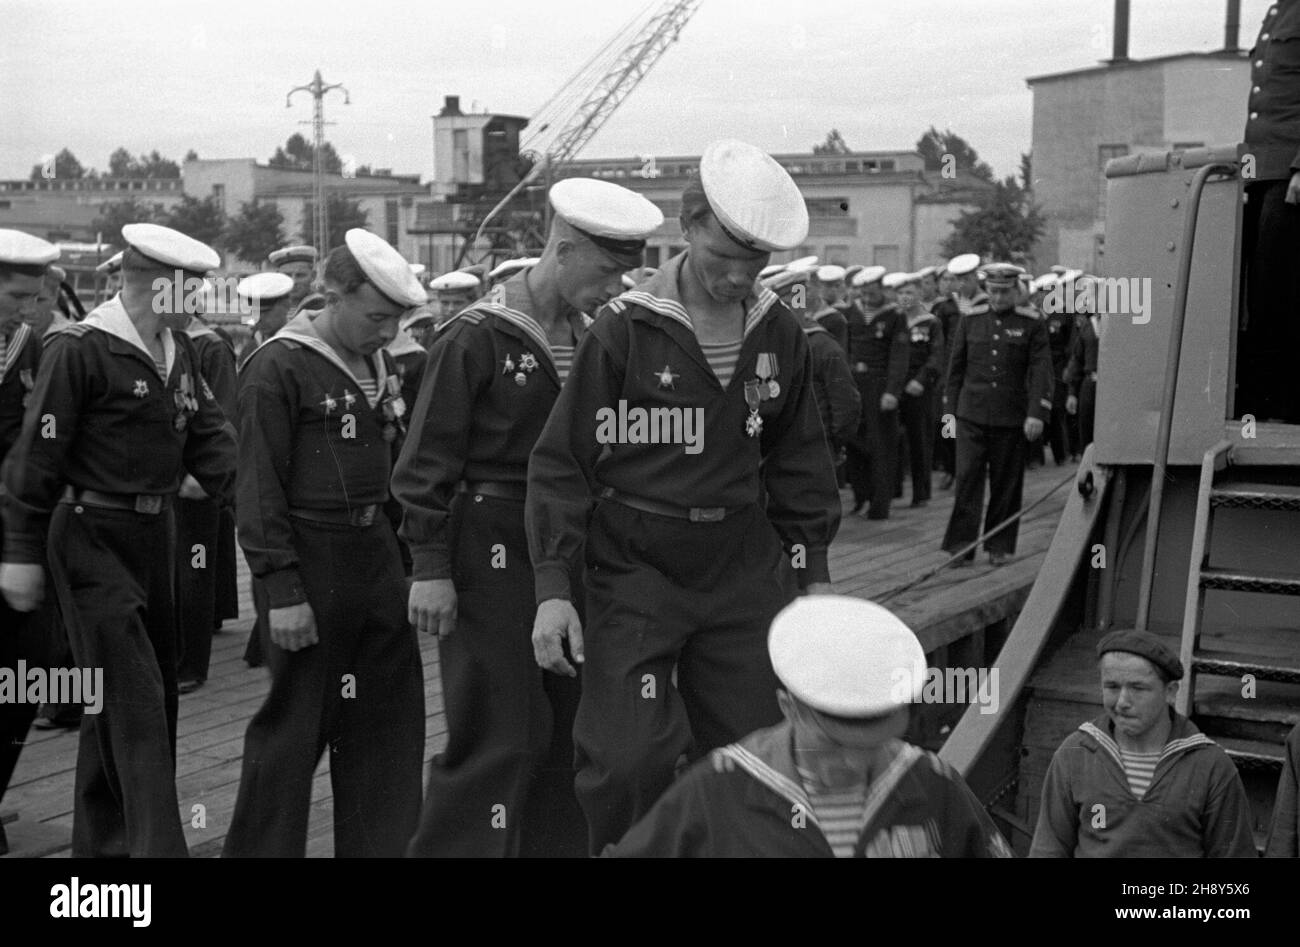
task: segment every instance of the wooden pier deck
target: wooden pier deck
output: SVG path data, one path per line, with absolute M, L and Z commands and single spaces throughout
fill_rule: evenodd
M 269 688 L 266 669 L 248 669 L 241 658 L 253 617 L 245 568 L 241 557 L 241 617 L 215 638 L 208 684 L 180 701 L 177 779 L 180 812 L 192 856 L 218 856 L 232 814 L 239 778 L 245 728 Z M 1021 526 L 1017 557 L 998 569 L 991 568 L 982 552 L 972 568 L 947 570 L 885 603 L 916 630 L 928 653 L 1020 610 L 1038 571 L 1070 489 L 1068 484 L 1031 512 Z M 937 491 L 929 507 L 913 509 L 901 500 L 887 522 L 846 515 L 831 553 L 831 571 L 836 592 L 873 599 L 920 576 L 946 559 L 938 547 L 952 507 L 952 492 Z M 74 777 L 78 739 L 75 732 L 32 730 L 3 803 L 5 811 L 17 811 L 18 819 L 7 826 L 12 856 L 68 856 L 71 837 Z M 446 743 L 436 642 L 422 636 L 426 703 L 426 761 Z M 314 858 L 332 856 L 332 795 L 326 758 L 315 777 L 307 853 Z M 1023 499 L 1026 507 L 1047 493 L 1074 468 L 1050 466 L 1027 472 Z M 206 827 L 192 827 L 196 805 L 205 809 Z

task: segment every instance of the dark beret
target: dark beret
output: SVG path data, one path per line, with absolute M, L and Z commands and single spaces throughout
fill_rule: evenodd
M 1115 630 L 1104 636 L 1097 645 L 1098 658 L 1109 652 L 1118 651 L 1135 654 L 1149 660 L 1161 670 L 1167 680 L 1180 680 L 1185 673 L 1177 654 L 1158 637 L 1150 633 L 1136 630 Z

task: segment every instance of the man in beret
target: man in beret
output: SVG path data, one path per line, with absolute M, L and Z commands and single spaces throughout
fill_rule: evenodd
M 378 236 L 353 228 L 325 262 L 325 308 L 314 316 L 303 310 L 246 361 L 239 383 L 240 461 L 238 480 L 238 538 L 256 582 L 255 603 L 266 634 L 263 642 L 272 678 L 270 693 L 248 726 L 238 795 L 223 855 L 301 858 L 305 853 L 314 772 L 326 747 L 330 747 L 336 857 L 400 856 L 418 817 L 424 730 L 423 682 L 418 644 L 403 607 L 406 586 L 396 540 L 382 507 L 388 497 L 393 445 L 403 434 L 407 413 L 395 367 L 384 347 L 396 336 L 402 315 L 426 299 L 406 260 Z
M 712 752 L 673 784 L 641 821 L 603 854 L 620 857 L 1011 857 L 1011 850 L 960 775 L 932 753 L 901 741 L 909 723 L 910 705 L 920 697 L 926 659 L 916 636 L 890 612 L 872 603 L 844 596 L 820 595 L 797 599 L 775 617 L 767 643 L 780 685 L 777 698 L 784 721 Z
M 1068 736 L 1054 755 L 1043 786 L 1041 805 L 1030 851 L 1030 857 L 1256 857 L 1249 804 L 1236 767 L 1224 750 L 1171 707 L 1184 671 L 1175 652 L 1159 637 L 1143 631 L 1121 630 L 1104 635 L 1097 648 L 1104 713 Z
M 240 281 L 237 288 L 238 294 L 252 306 L 254 311 L 252 336 L 241 352 L 240 367 L 256 349 L 282 329 L 290 315 L 298 306 L 304 297 L 294 298 L 300 285 L 290 273 L 273 273 L 265 272 L 251 275 Z M 300 260 L 288 266 L 301 266 Z
M 80 734 L 73 828 L 74 856 L 185 856 L 187 849 L 179 818 L 175 778 L 177 701 L 172 512 L 176 496 L 208 496 L 230 503 L 236 466 L 234 434 L 202 374 L 198 356 L 184 329 L 191 315 L 174 304 L 221 261 L 213 249 L 172 229 L 153 224 L 124 225 L 123 292 L 49 338 L 19 438 L 3 463 L 5 542 L 0 588 L 12 608 L 34 610 L 43 598 L 43 564 L 46 560 L 78 666 L 103 670 L 103 712 L 84 714 Z
M 807 236 L 807 205 L 789 174 L 770 156 L 740 141 L 719 141 L 705 149 L 698 176 L 682 192 L 681 223 L 688 250 L 666 262 L 653 277 L 611 302 L 593 322 L 575 356 L 574 368 L 530 457 L 525 517 L 539 603 L 532 639 L 539 664 L 563 674 L 577 674 L 562 646 L 583 666 L 581 699 L 574 731 L 579 771 L 575 786 L 587 819 L 592 853 L 617 840 L 671 782 L 680 756 L 698 755 L 779 719 L 774 676 L 763 641 L 772 616 L 802 589 L 829 589 L 827 551 L 840 523 L 841 503 L 815 400 L 808 341 L 791 312 L 755 280 L 774 252 L 798 247 Z M 572 584 L 585 545 L 588 636 L 573 604 Z M 663 420 L 652 436 L 629 419 L 628 407 L 653 408 Z
M 645 239 L 662 224 L 662 214 L 645 198 L 610 182 L 572 177 L 556 183 L 547 195 L 556 213 L 541 260 L 531 267 L 516 267 L 505 280 L 442 326 L 432 347 L 408 437 L 393 477 L 393 491 L 406 510 L 401 533 L 412 549 L 414 583 L 409 598 L 410 620 L 422 631 L 438 635 L 449 743 L 431 764 L 419 828 L 408 848 L 411 856 L 514 856 L 522 854 L 583 854 L 584 825 L 573 791 L 571 726 L 577 705 L 577 679 L 538 667 L 529 638 L 536 609 L 524 514 L 529 456 L 569 377 L 575 350 L 594 311 L 621 291 L 623 272 L 641 265 Z M 575 574 L 566 594 L 580 590 L 580 574 Z

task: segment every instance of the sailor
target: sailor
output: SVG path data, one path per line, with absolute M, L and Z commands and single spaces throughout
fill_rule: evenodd
M 536 607 L 524 517 L 528 458 L 564 385 L 590 313 L 621 292 L 623 273 L 640 265 L 646 237 L 661 225 L 664 217 L 648 200 L 610 182 L 572 177 L 555 184 L 548 195 L 556 214 L 545 250 L 536 266 L 521 269 L 443 326 L 435 341 L 403 454 L 394 475 L 394 492 L 406 509 L 402 535 L 411 545 L 415 567 L 409 607 L 412 622 L 422 631 L 438 634 L 449 744 L 430 766 L 425 806 L 408 854 L 509 856 L 536 852 L 534 839 L 558 820 L 578 838 L 552 840 L 566 852 L 582 854 L 583 822 L 573 795 L 570 731 L 577 703 L 576 680 L 538 667 L 530 641 Z M 567 752 L 559 772 L 543 771 L 554 733 Z M 581 578 L 575 572 L 563 596 L 571 600 Z
M 97 290 L 96 295 L 96 300 L 103 298 L 110 298 L 120 292 L 122 280 L 121 273 L 123 256 L 125 251 L 120 251 L 96 266 L 95 272 L 103 276 L 104 282 L 102 293 Z
M 268 262 L 275 271 L 288 276 L 293 280 L 292 289 L 289 295 L 289 305 L 286 315 L 294 313 L 312 294 L 312 287 L 318 256 L 316 247 L 305 245 L 295 245 L 276 250 L 268 256 Z M 281 327 L 271 322 L 264 328 L 262 342 L 273 334 Z
M 873 289 L 874 283 L 865 285 L 869 307 L 864 310 L 865 332 L 860 333 L 860 351 L 851 353 L 863 403 L 863 418 L 859 447 L 866 461 L 865 480 L 866 519 L 887 520 L 895 490 L 900 434 L 898 407 L 907 375 L 910 345 L 906 319 L 891 299 L 908 274 L 896 272 L 883 274 L 878 281 L 879 289 Z M 860 512 L 860 503 L 856 487 L 854 512 Z
M 933 455 L 935 460 L 935 468 L 944 472 L 939 485 L 940 490 L 948 490 L 953 486 L 955 474 L 955 432 L 949 432 L 943 420 L 943 375 L 946 371 L 947 350 L 945 350 L 941 374 L 935 392 L 935 426 Z M 936 268 L 938 284 L 938 295 L 930 306 L 930 310 L 938 319 L 946 341 L 950 341 L 954 335 L 956 321 L 963 313 L 958 303 L 957 288 L 959 278 L 950 272 L 950 261 Z
M 68 304 L 62 299 L 63 287 L 67 278 L 67 273 L 62 267 L 52 264 L 46 268 L 40 295 L 35 305 L 24 320 L 31 327 L 37 338 L 43 339 L 51 332 L 70 324 L 73 320 L 65 310 Z
M 1052 363 L 1053 378 L 1051 399 L 1053 404 L 1043 437 L 1029 449 L 1041 464 L 1044 458 L 1043 443 L 1050 447 L 1055 465 L 1062 466 L 1075 451 L 1071 450 L 1067 426 L 1067 410 L 1068 388 L 1064 377 L 1073 347 L 1074 317 L 1062 306 L 1056 305 L 1052 294 L 1060 279 L 1056 274 L 1048 273 L 1035 280 L 1033 306 L 1039 310 L 1047 329 Z
M 874 320 L 888 306 L 881 282 L 887 270 L 882 266 L 869 266 L 862 269 L 852 278 L 852 290 L 855 296 L 856 312 L 847 314 L 850 365 L 863 407 L 863 417 L 856 435 L 846 442 L 846 479 L 853 492 L 852 514 L 861 513 L 871 495 L 872 467 L 866 437 L 869 406 L 867 398 L 872 397 L 873 386 L 868 385 L 868 358 L 875 348 L 871 338 L 879 327 L 874 325 Z M 878 393 L 873 399 L 878 402 Z
M 103 670 L 103 711 L 83 716 L 77 771 L 73 828 L 74 856 L 185 856 L 187 849 L 178 813 L 175 773 L 177 704 L 172 505 L 188 471 L 205 494 L 229 503 L 235 476 L 235 435 L 201 374 L 197 353 L 183 329 L 189 315 L 174 302 L 187 294 L 188 285 L 221 262 L 213 249 L 170 228 L 145 223 L 124 225 L 123 292 L 48 339 L 20 436 L 3 465 L 5 546 L 0 585 L 12 608 L 29 612 L 40 603 L 46 549 L 55 592 L 78 666 Z
M 920 273 L 915 273 L 899 284 L 897 291 L 897 306 L 905 317 L 909 348 L 906 377 L 899 409 L 899 417 L 907 445 L 912 486 L 911 507 L 925 507 L 931 498 L 931 482 L 932 450 L 939 384 L 943 376 L 945 351 L 943 330 L 938 318 L 925 308 L 921 299 L 923 279 Z M 900 468 L 896 478 L 901 484 L 902 472 Z
M 980 258 L 978 254 L 966 253 L 954 257 L 948 261 L 947 271 L 956 281 L 956 294 L 955 299 L 962 315 L 967 315 L 978 303 L 985 302 L 987 298 L 980 285 Z
M 1075 313 L 1070 354 L 1064 376 L 1068 389 L 1066 412 L 1077 420 L 1078 432 L 1077 444 L 1080 452 L 1093 442 L 1095 430 L 1095 415 L 1100 337 L 1104 330 L 1104 312 Z M 1062 280 L 1070 294 L 1086 294 L 1085 281 L 1094 279 L 1077 271 L 1068 272 Z
M 325 748 L 330 747 L 335 853 L 337 857 L 400 856 L 418 817 L 424 730 L 423 684 L 418 644 L 403 607 L 405 584 L 396 540 L 381 508 L 388 496 L 392 443 L 402 435 L 407 413 L 391 357 L 381 350 L 395 337 L 402 313 L 424 302 L 425 294 L 403 258 L 381 238 L 355 227 L 328 257 L 324 271 L 326 307 L 313 319 L 303 311 L 252 356 L 239 376 L 240 449 L 238 535 L 252 573 L 264 592 L 267 657 L 272 677 L 270 694 L 248 726 L 239 791 L 224 855 L 300 857 L 305 853 L 313 774 Z
M 681 224 L 688 249 L 668 261 L 654 277 L 612 302 L 592 323 L 575 357 L 574 368 L 530 459 L 526 516 L 539 605 L 533 638 L 539 664 L 566 674 L 577 674 L 561 649 L 566 638 L 574 661 L 583 664 L 583 692 L 574 733 L 578 762 L 577 793 L 586 815 L 592 852 L 619 838 L 669 784 L 680 756 L 698 755 L 779 719 L 772 668 L 763 643 L 770 618 L 802 588 L 828 589 L 827 549 L 839 525 L 840 503 L 813 392 L 808 342 L 793 314 L 755 280 L 774 252 L 801 245 L 809 226 L 804 199 L 788 173 L 770 156 L 747 144 L 728 139 L 709 145 L 682 197 Z M 572 603 L 571 580 L 585 539 L 587 637 Z M 653 433 L 633 413 L 655 411 Z
M 240 367 L 254 351 L 283 327 L 294 304 L 294 294 L 296 286 L 291 275 L 283 273 L 262 272 L 246 277 L 237 284 L 236 291 L 254 312 L 247 318 L 253 325 L 252 336 L 240 354 Z
M 0 229 L 0 462 L 20 435 L 25 408 L 34 385 L 41 354 L 41 333 L 32 328 L 47 270 L 61 254 L 57 246 L 18 230 Z M 29 610 L 11 606 L 5 596 L 0 601 L 0 669 L 16 677 L 20 660 L 36 667 L 45 664 L 43 625 Z M 37 704 L 19 701 L 0 701 L 0 796 L 2 800 L 30 726 L 38 710 Z M 0 855 L 8 851 L 3 828 L 0 824 Z M 7 539 L 6 531 L 0 527 L 0 537 Z
M 1036 310 L 1015 305 L 1021 267 L 1006 263 L 993 263 L 983 268 L 989 298 L 959 320 L 952 344 L 946 383 L 945 410 L 955 415 L 957 472 L 954 504 L 942 548 L 952 555 L 979 537 L 986 475 L 991 493 L 983 525 L 986 532 L 1020 511 L 1026 442 L 1039 438 L 1051 408 L 1051 359 L 1046 329 Z M 993 566 L 1001 565 L 1015 551 L 1018 519 L 984 541 Z M 963 565 L 975 558 L 973 548 L 954 564 Z
M 821 305 L 812 310 L 810 317 L 828 331 L 833 339 L 848 356 L 848 321 L 842 307 L 844 303 L 846 270 L 839 265 L 825 265 L 816 270 L 816 288 Z
M 870 602 L 844 596 L 820 595 L 795 600 L 774 618 L 767 645 L 781 686 L 778 699 L 784 721 L 714 751 L 680 778 L 638 824 L 604 854 L 620 857 L 1011 857 L 1011 850 L 960 775 L 937 756 L 903 741 L 913 703 L 921 699 L 926 659 L 917 636 L 892 613 Z
M 921 305 L 928 311 L 938 299 L 938 287 L 937 266 L 931 265 L 916 271 L 918 293 Z
M 479 298 L 481 283 L 478 277 L 471 273 L 457 270 L 444 274 L 432 280 L 429 285 L 429 290 L 436 295 L 438 325 L 442 325 Z

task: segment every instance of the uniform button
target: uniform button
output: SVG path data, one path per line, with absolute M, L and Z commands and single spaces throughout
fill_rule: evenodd
M 991 354 L 995 356 L 998 354 L 996 349 L 993 349 Z
M 1257 85 L 1253 87 L 1252 91 L 1254 94 L 1258 94 L 1261 90 L 1260 86 Z
M 84 507 L 81 505 L 77 505 L 73 507 L 75 513 L 80 514 L 84 512 Z
M 995 381 L 991 383 L 992 388 L 993 387 L 997 387 L 997 383 Z
M 476 494 L 474 497 L 474 502 L 481 503 L 483 499 L 483 494 Z
M 1254 64 L 1256 68 L 1262 68 L 1264 64 L 1263 60 L 1257 60 Z
M 1261 41 L 1266 41 L 1269 39 L 1269 35 L 1266 31 L 1265 33 L 1262 33 L 1260 37 Z
M 1256 112 L 1252 111 L 1249 116 L 1251 120 L 1255 120 L 1258 116 L 1258 112 Z

